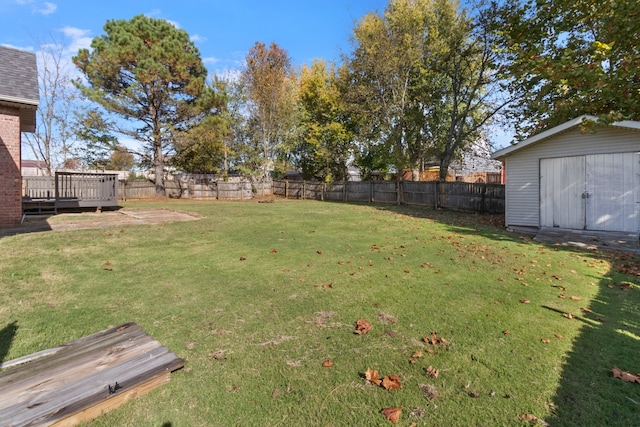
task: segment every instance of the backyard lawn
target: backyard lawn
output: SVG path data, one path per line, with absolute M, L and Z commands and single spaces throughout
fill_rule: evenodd
M 169 383 L 87 424 L 93 426 L 386 426 L 396 416 L 400 426 L 498 426 L 533 425 L 570 426 L 639 425 L 640 383 L 613 377 L 612 368 L 631 373 L 623 379 L 633 379 L 640 370 L 640 317 L 639 258 L 628 255 L 543 245 L 493 224 L 492 217 L 409 208 L 276 199 L 274 203 L 168 201 L 123 203 L 128 210 L 165 208 L 202 216 L 200 220 L 150 225 L 118 225 L 92 229 L 21 234 L 0 238 L 0 362 L 53 347 L 131 320 L 185 361 L 185 367 L 173 373 Z

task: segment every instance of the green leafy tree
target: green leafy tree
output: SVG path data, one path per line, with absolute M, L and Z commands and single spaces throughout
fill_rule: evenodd
M 283 156 L 283 144 L 292 139 L 295 131 L 295 74 L 291 65 L 291 60 L 286 51 L 273 42 L 268 47 L 263 43 L 257 41 L 246 56 L 246 67 L 243 71 L 241 77 L 249 113 L 249 118 L 245 135 L 247 143 L 252 144 L 244 152 L 249 157 L 245 159 L 244 165 L 254 164 L 253 173 L 259 172 L 263 178 L 267 178 L 275 166 L 275 162 Z
M 432 25 L 433 13 L 430 0 L 392 0 L 382 15 L 371 12 L 361 19 L 354 29 L 353 41 L 354 49 L 347 61 L 346 75 L 342 77 L 347 86 L 342 90 L 349 102 L 353 116 L 358 118 L 358 128 L 361 141 L 370 147 L 361 148 L 362 160 L 381 150 L 371 146 L 382 143 L 390 154 L 388 159 L 398 170 L 407 167 L 417 169 L 425 154 L 425 148 L 429 142 L 424 140 L 422 133 L 424 115 L 420 113 L 423 90 L 431 76 L 428 69 L 424 67 L 423 59 L 428 50 L 429 29 Z
M 206 70 L 203 65 L 199 52 L 185 31 L 175 27 L 167 21 L 139 15 L 129 20 L 109 20 L 104 27 L 105 34 L 93 39 L 90 50 L 82 48 L 72 60 L 86 77 L 86 84 L 76 83 L 84 95 L 101 106 L 106 112 L 115 114 L 120 120 L 105 121 L 111 131 L 125 135 L 140 141 L 145 149 L 142 153 L 154 166 L 157 195 L 165 196 L 164 173 L 165 156 L 172 151 L 176 130 L 185 129 L 191 124 L 195 116 L 202 113 L 197 101 L 205 85 Z
M 228 108 L 229 96 L 227 89 L 228 82 L 216 77 L 213 82 L 207 87 L 201 99 L 202 109 L 206 110 L 206 114 L 199 118 L 194 126 L 176 134 L 175 149 L 176 153 L 171 162 L 175 166 L 186 172 L 205 173 L 218 173 L 221 169 L 226 176 L 228 172 L 227 162 L 229 151 L 229 144 L 232 133 L 230 112 Z
M 117 145 L 110 155 L 109 161 L 108 168 L 112 170 L 116 170 L 129 171 L 134 167 L 135 161 L 134 156 L 128 151 L 126 147 L 121 145 Z
M 352 143 L 353 135 L 349 127 L 349 122 L 345 112 L 335 70 L 331 68 L 322 60 L 315 60 L 311 66 L 302 66 L 299 79 L 300 89 L 298 101 L 300 112 L 300 137 L 292 150 L 292 161 L 294 165 L 300 168 L 306 180 L 313 178 L 326 181 L 343 180 L 347 179 L 347 166 L 352 153 Z
M 530 0 L 508 0 L 501 12 L 502 47 L 509 56 L 509 71 L 513 79 L 510 89 L 524 92 L 521 102 L 509 110 L 511 119 L 515 125 L 517 138 L 521 139 L 584 114 L 599 116 L 606 121 L 621 119 L 640 120 L 640 14 L 637 0 L 623 0 L 594 2 L 590 0 L 550 0 L 545 2 Z

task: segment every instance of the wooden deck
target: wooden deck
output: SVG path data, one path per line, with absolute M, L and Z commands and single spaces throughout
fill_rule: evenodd
M 169 381 L 171 372 L 184 366 L 184 361 L 149 336 L 136 323 L 127 323 L 48 350 L 0 364 L 5 369 L 0 374 L 0 426 L 72 426 L 96 417 Z

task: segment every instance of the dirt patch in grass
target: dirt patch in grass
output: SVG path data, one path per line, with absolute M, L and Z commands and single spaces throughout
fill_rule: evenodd
M 199 216 L 189 213 L 164 209 L 122 209 L 117 211 L 66 213 L 50 216 L 39 216 L 27 217 L 23 223 L 18 227 L 0 230 L 0 237 L 24 233 L 48 231 L 64 231 L 86 229 L 92 229 L 130 225 L 156 224 L 186 221 L 199 220 Z

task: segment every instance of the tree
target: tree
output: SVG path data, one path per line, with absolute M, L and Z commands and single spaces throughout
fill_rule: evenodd
M 328 68 L 326 63 L 321 60 L 315 60 L 311 66 L 302 66 L 299 81 L 300 87 L 298 99 L 300 112 L 300 125 L 301 129 L 298 141 L 292 149 L 293 164 L 301 169 L 305 179 L 315 178 L 326 181 L 343 180 L 347 178 L 347 164 L 352 154 L 352 141 L 353 137 L 345 111 L 337 82 L 337 76 L 334 68 Z
M 273 42 L 268 48 L 263 43 L 257 41 L 246 56 L 246 67 L 243 71 L 241 79 L 247 95 L 249 114 L 249 141 L 260 151 L 254 153 L 251 160 L 259 169 L 263 178 L 267 178 L 273 169 L 278 156 L 282 155 L 282 144 L 292 138 L 294 127 L 293 123 L 295 116 L 295 76 L 288 53 Z
M 71 73 L 65 60 L 66 44 L 63 39 L 57 40 L 52 37 L 48 43 L 40 43 L 38 71 L 39 90 L 41 99 L 37 114 L 37 122 L 36 133 L 24 133 L 26 143 L 36 158 L 44 161 L 46 165 L 45 173 L 51 176 L 53 168 L 62 167 L 73 155 L 74 141 L 72 129 L 73 125 L 73 105 L 77 98 L 77 92 L 71 82 Z
M 108 169 L 114 170 L 129 171 L 134 167 L 135 161 L 133 156 L 127 149 L 127 148 L 121 145 L 117 145 L 111 154 L 109 161 Z
M 370 145 L 384 144 L 396 169 L 408 167 L 416 171 L 425 155 L 425 147 L 431 142 L 424 139 L 421 131 L 424 115 L 420 113 L 421 93 L 431 75 L 424 66 L 423 59 L 428 50 L 428 37 L 433 18 L 430 0 L 392 0 L 382 15 L 371 13 L 364 16 L 354 29 L 353 42 L 355 51 L 347 58 L 344 79 L 346 86 L 344 92 L 352 108 L 352 114 L 358 118 L 360 138 Z M 380 150 L 374 147 L 364 148 L 363 159 Z
M 517 140 L 584 114 L 599 116 L 606 121 L 622 119 L 640 120 L 640 98 L 637 91 L 640 86 L 640 11 L 636 0 L 623 0 L 594 2 L 590 0 L 552 0 L 544 2 L 529 0 L 507 0 L 505 7 L 501 10 L 503 43 L 502 47 L 508 55 L 510 62 L 509 71 L 513 79 L 510 89 L 523 91 L 526 95 L 522 98 L 520 103 L 509 110 L 511 119 L 515 124 Z
M 195 117 L 202 112 L 196 101 L 202 92 L 205 84 L 206 72 L 198 50 L 185 31 L 177 28 L 165 20 L 138 15 L 129 20 L 109 20 L 104 27 L 105 34 L 92 40 L 91 50 L 81 49 L 73 60 L 84 75 L 87 85 L 76 82 L 82 93 L 119 119 L 107 122 L 111 131 L 133 138 L 141 142 L 145 150 L 140 153 L 153 163 L 157 194 L 165 196 L 164 171 L 165 157 L 173 148 L 175 132 L 189 127 Z
M 383 15 L 371 14 L 365 16 L 354 30 L 355 50 L 348 62 L 349 74 L 347 80 L 351 90 L 346 91 L 360 118 L 360 135 L 371 144 L 384 143 L 390 155 L 389 160 L 397 169 L 412 168 L 414 180 L 426 160 L 436 159 L 440 164 L 440 179 L 446 178 L 449 166 L 469 143 L 480 137 L 483 129 L 490 121 L 510 100 L 500 98 L 499 52 L 496 48 L 494 18 L 491 7 L 478 8 L 471 19 L 455 0 L 392 0 Z M 371 164 L 386 162 L 372 162 L 371 156 L 383 151 L 374 147 L 365 150 L 361 158 Z
M 469 17 L 465 10 L 460 10 L 458 4 L 449 0 L 435 0 L 436 22 L 435 33 L 439 36 L 432 41 L 438 45 L 433 56 L 428 61 L 428 67 L 435 72 L 442 84 L 443 91 L 435 91 L 436 96 L 431 96 L 433 111 L 430 125 L 434 135 L 436 157 L 439 162 L 439 179 L 445 181 L 450 164 L 472 143 L 482 138 L 486 127 L 494 117 L 517 97 L 516 93 L 505 96 L 502 87 L 505 77 L 501 71 L 503 58 L 497 47 L 499 42 L 496 31 L 496 5 L 481 4 L 473 11 L 473 16 Z

